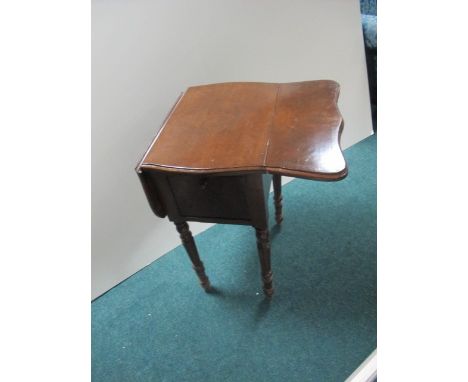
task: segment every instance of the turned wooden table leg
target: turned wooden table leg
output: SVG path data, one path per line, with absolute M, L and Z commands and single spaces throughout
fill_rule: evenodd
M 275 208 L 275 219 L 277 224 L 281 223 L 283 219 L 282 212 L 282 204 L 281 183 L 281 176 L 279 175 L 273 175 L 274 200 Z
M 188 225 L 187 222 L 181 222 L 179 223 L 175 223 L 178 232 L 179 232 L 181 240 L 189 256 L 195 270 L 199 278 L 202 287 L 207 291 L 211 288 L 210 282 L 208 278 L 205 273 L 204 265 L 200 259 L 196 245 Z
M 263 291 L 267 297 L 272 297 L 274 290 L 272 286 L 271 256 L 270 255 L 270 246 L 268 229 L 263 229 L 255 228 L 256 232 L 258 253 L 259 254 L 263 284 Z

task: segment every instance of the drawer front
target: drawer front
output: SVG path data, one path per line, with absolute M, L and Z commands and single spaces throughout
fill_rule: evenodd
M 242 220 L 249 220 L 249 213 L 247 201 L 245 193 L 245 180 L 243 176 L 210 176 L 188 175 L 179 174 L 168 176 L 168 182 L 178 210 L 181 217 L 189 217 Z

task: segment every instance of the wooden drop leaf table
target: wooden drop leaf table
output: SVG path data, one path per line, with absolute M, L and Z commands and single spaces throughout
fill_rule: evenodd
M 327 80 L 290 83 L 261 83 L 247 82 L 214 84 L 191 87 L 179 97 L 163 124 L 160 130 L 136 169 L 153 212 L 160 218 L 168 217 L 175 225 L 203 288 L 208 291 L 210 284 L 187 222 L 192 221 L 251 225 L 255 228 L 264 292 L 269 297 L 273 294 L 267 204 L 270 187 L 273 181 L 276 223 L 280 224 L 282 220 L 281 176 L 287 176 L 326 181 L 337 181 L 347 176 L 347 168 L 339 143 L 343 121 L 337 106 L 339 83 Z

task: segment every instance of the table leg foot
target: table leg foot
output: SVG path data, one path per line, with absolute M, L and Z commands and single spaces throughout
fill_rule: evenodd
M 268 229 L 262 229 L 256 228 L 257 245 L 260 262 L 263 285 L 263 289 L 264 293 L 267 297 L 272 297 L 274 290 L 272 286 L 271 256 L 270 251 L 270 246 Z
M 211 290 L 211 285 L 209 280 L 205 273 L 204 265 L 199 256 L 197 248 L 187 222 L 178 222 L 180 223 L 175 223 L 177 231 L 179 232 L 182 243 L 187 252 L 192 263 L 195 271 L 200 281 L 201 286 L 207 291 Z

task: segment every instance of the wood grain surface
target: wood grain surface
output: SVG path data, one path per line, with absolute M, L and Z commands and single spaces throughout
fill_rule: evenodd
M 346 176 L 347 168 L 339 143 L 343 122 L 337 104 L 340 84 L 327 80 L 284 83 L 285 84 L 247 82 L 214 84 L 190 87 L 177 102 L 154 141 L 137 168 L 140 173 L 144 169 L 154 169 L 165 172 L 204 174 L 231 174 L 251 172 L 259 172 L 321 180 L 339 180 Z

